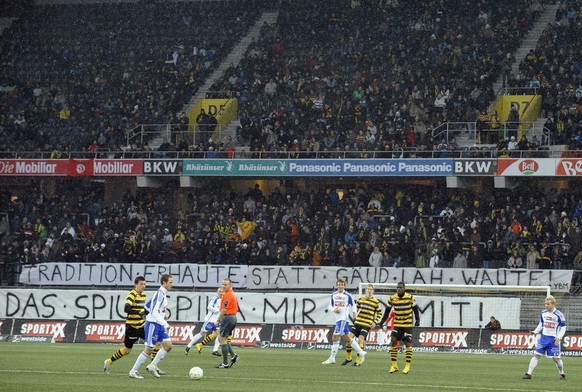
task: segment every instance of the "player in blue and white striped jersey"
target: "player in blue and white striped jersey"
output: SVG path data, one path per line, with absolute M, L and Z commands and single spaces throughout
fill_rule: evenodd
M 561 359 L 561 351 L 560 344 L 566 332 L 566 321 L 564 315 L 556 307 L 556 299 L 552 296 L 548 296 L 545 300 L 545 308 L 540 315 L 540 321 L 538 325 L 532 333 L 538 335 L 541 331 L 541 336 L 537 342 L 534 355 L 530 361 L 528 370 L 522 378 L 525 379 L 530 379 L 533 372 L 538 363 L 539 358 L 544 354 L 549 358 L 553 359 L 559 372 L 561 380 L 565 380 L 566 376 L 563 369 L 563 363 Z
M 216 321 L 219 315 L 220 311 L 220 301 L 224 293 L 222 286 L 217 289 L 216 295 L 212 297 L 208 303 L 207 308 L 208 312 L 205 317 L 203 325 L 200 330 L 192 339 L 187 345 L 185 349 L 185 353 L 187 356 L 189 352 L 193 345 L 197 343 L 203 339 L 207 334 L 214 334 L 214 339 L 218 335 Z M 199 348 L 199 352 L 201 351 L 203 344 Z
M 355 319 L 357 311 L 356 305 L 352 296 L 345 291 L 346 282 L 342 279 L 337 279 L 337 291 L 333 292 L 330 299 L 329 309 L 335 314 L 335 326 L 332 338 L 332 345 L 330 357 L 321 363 L 324 365 L 334 364 L 339 347 L 341 336 L 344 336 L 346 343 L 350 342 L 349 327 L 349 321 Z M 358 353 L 363 361 L 366 354 L 356 343 L 354 348 Z
M 138 357 L 133 367 L 128 375 L 133 378 L 143 378 L 138 371 L 140 367 L 147 359 L 153 351 L 157 343 L 161 343 L 162 347 L 150 365 L 147 366 L 147 370 L 154 376 L 159 378 L 160 376 L 157 370 L 157 366 L 160 362 L 172 348 L 172 343 L 168 331 L 169 325 L 167 321 L 167 308 L 168 304 L 167 293 L 173 288 L 173 276 L 165 274 L 160 278 L 161 286 L 153 296 L 146 302 L 146 308 L 150 312 L 146 317 L 146 322 L 144 327 L 145 343 L 145 349 Z

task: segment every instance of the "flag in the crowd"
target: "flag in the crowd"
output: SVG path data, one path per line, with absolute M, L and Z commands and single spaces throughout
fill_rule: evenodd
M 243 241 L 247 239 L 257 226 L 257 223 L 252 221 L 244 221 L 242 222 L 236 222 L 236 224 L 238 228 L 238 233 L 239 239 Z

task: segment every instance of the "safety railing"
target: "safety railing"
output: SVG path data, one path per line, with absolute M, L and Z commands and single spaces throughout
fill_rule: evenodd
M 500 158 L 582 158 L 582 150 L 570 151 L 559 151 L 542 148 L 535 150 L 498 151 L 495 147 L 485 147 L 465 147 L 454 150 L 435 150 L 403 149 L 396 151 L 320 151 L 316 152 L 306 151 L 251 151 L 228 149 L 221 149 L 210 151 L 205 150 L 167 151 L 137 150 L 129 149 L 113 151 L 105 150 L 94 152 L 81 151 L 75 152 L 68 151 L 62 153 L 60 159 L 158 159 L 162 158 L 171 159 L 261 159 L 383 159 L 467 158 L 489 158 L 493 159 Z M 28 152 L 22 151 L 20 152 L 0 152 L 0 159 L 58 159 L 51 158 L 52 152 L 44 152 L 36 151 Z
M 201 143 L 207 144 L 213 137 L 217 139 L 212 141 L 220 143 L 225 128 L 221 124 L 211 125 L 199 125 L 197 124 L 184 126 L 179 124 L 141 124 L 131 129 L 126 132 L 126 147 L 137 146 L 142 147 L 149 143 L 156 138 L 178 145 L 183 139 L 190 145 L 194 144 L 197 145 Z

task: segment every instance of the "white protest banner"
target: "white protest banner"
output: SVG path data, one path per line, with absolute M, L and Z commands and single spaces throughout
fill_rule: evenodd
M 122 321 L 125 317 L 123 310 L 127 291 L 80 290 L 14 289 L 0 289 L 0 319 L 80 320 L 93 321 L 101 320 Z M 520 329 L 520 308 L 521 302 L 520 298 L 478 297 L 453 297 L 435 296 L 416 296 L 421 316 L 421 327 L 447 327 L 480 328 L 486 324 L 490 315 L 494 313 L 506 329 Z M 330 294 L 312 293 L 264 293 L 238 292 L 239 310 L 238 319 L 239 323 L 301 325 L 332 325 L 336 322 L 334 316 L 328 309 Z M 208 300 L 216 294 L 212 292 L 193 292 L 171 291 L 169 295 L 169 323 L 199 323 L 205 317 Z M 148 298 L 153 292 L 147 291 Z
M 21 284 L 31 285 L 86 286 L 131 286 L 136 276 L 144 276 L 148 284 L 158 284 L 162 274 L 171 274 L 174 278 L 174 287 L 211 288 L 219 287 L 224 278 L 230 278 L 236 288 L 244 286 L 247 274 L 248 266 L 230 265 L 216 265 L 183 263 L 179 264 L 97 263 L 44 263 L 23 267 L 19 280 Z
M 140 264 L 122 263 L 118 264 L 100 263 L 45 263 L 29 266 L 24 266 L 18 282 L 25 285 L 60 286 L 130 286 L 136 276 L 143 275 L 149 284 L 158 284 L 161 274 L 168 273 L 174 276 L 175 287 L 202 288 L 218 288 L 223 278 L 230 278 L 235 288 L 258 290 L 285 290 L 304 289 L 333 290 L 339 277 L 347 280 L 347 287 L 352 290 L 356 289 L 359 283 L 371 282 L 378 283 L 395 283 L 402 281 L 408 284 L 485 285 L 532 286 L 550 286 L 552 292 L 569 292 L 573 271 L 569 270 L 484 269 L 377 268 L 367 267 L 350 268 L 338 267 L 283 266 L 260 266 L 189 264 Z
M 323 289 L 334 289 L 338 277 L 346 280 L 348 289 L 356 289 L 359 283 L 371 282 L 376 283 L 397 283 L 402 281 L 408 284 L 438 284 L 455 285 L 550 286 L 552 292 L 567 292 L 570 287 L 573 270 L 537 270 L 515 269 L 459 269 L 425 268 L 421 269 L 413 268 L 382 268 L 362 267 L 356 268 L 326 267 L 257 266 L 253 265 L 249 267 L 246 289 L 284 289 L 291 290 L 295 288 L 306 289 L 314 288 Z

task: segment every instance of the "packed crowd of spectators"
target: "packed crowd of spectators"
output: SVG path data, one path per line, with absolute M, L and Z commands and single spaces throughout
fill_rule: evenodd
M 126 144 L 126 132 L 141 124 L 177 124 L 180 111 L 191 99 L 201 84 L 261 14 L 264 2 L 260 0 L 195 2 L 149 1 L 126 3 L 36 5 L 22 10 L 10 27 L 2 33 L 0 57 L 0 151 L 55 151 L 55 158 L 72 151 L 115 150 Z
M 191 190 L 178 204 L 180 189 L 138 189 L 136 196 L 128 192 L 116 202 L 105 203 L 100 187 L 88 182 L 71 181 L 61 184 L 59 193 L 51 194 L 43 189 L 33 189 L 18 195 L 3 191 L 0 202 L 0 256 L 6 278 L 23 265 L 55 261 L 73 262 L 190 263 L 231 264 L 308 265 L 418 267 L 582 269 L 582 234 L 579 222 L 582 214 L 582 195 L 579 189 L 557 191 L 549 188 L 509 190 L 490 189 L 481 194 L 438 187 L 420 191 L 418 186 L 352 186 L 344 190 L 329 188 L 298 190 L 276 188 L 269 194 L 263 194 L 258 184 L 246 192 L 224 192 L 219 185 Z
M 556 23 L 549 24 L 536 50 L 526 56 L 517 76 L 510 73 L 512 54 L 543 8 L 544 0 L 520 0 L 508 7 L 494 0 L 482 0 L 476 3 L 428 1 L 368 0 L 339 2 L 282 0 L 277 25 L 264 25 L 259 39 L 251 44 L 241 64 L 231 66 L 213 86 L 211 96 L 234 95 L 240 99 L 241 130 L 238 140 L 217 142 L 217 146 L 178 144 L 179 138 L 168 141 L 174 151 L 226 151 L 238 142 L 249 144 L 252 151 L 329 152 L 418 150 L 423 151 L 456 150 L 454 141 L 433 136 L 433 130 L 445 122 L 468 122 L 469 137 L 475 132 L 474 121 L 490 130 L 477 142 L 497 145 L 496 152 L 508 151 L 512 134 L 494 130 L 507 120 L 485 112 L 494 95 L 492 85 L 500 74 L 506 74 L 507 87 L 541 87 L 552 143 L 566 144 L 569 150 L 578 150 L 582 141 L 580 67 L 576 56 L 580 48 L 581 0 L 564 1 L 556 16 Z M 126 132 L 140 124 L 180 124 L 181 109 L 188 103 L 204 79 L 269 4 L 269 0 L 186 2 L 145 1 L 134 4 L 33 5 L 26 1 L 18 10 L 19 17 L 4 34 L 0 63 L 0 151 L 35 151 L 54 158 L 65 157 L 72 151 L 88 152 L 113 151 L 121 155 L 127 144 Z M 546 140 L 533 140 L 526 135 L 527 151 L 536 150 Z M 149 150 L 148 144 L 135 143 L 132 150 Z
M 582 149 L 582 62 L 580 54 L 582 50 L 582 0 L 563 2 L 556 13 L 555 23 L 548 24 L 537 44 L 536 48 L 531 50 L 521 62 L 519 74 L 511 76 L 508 87 L 535 88 L 542 94 L 543 110 L 547 121 L 545 125 L 550 131 L 552 144 L 560 144 L 567 145 L 569 150 L 577 150 Z
M 240 96 L 241 106 L 241 135 L 255 151 L 315 151 L 354 150 L 358 151 L 396 150 L 402 147 L 416 147 L 422 150 L 436 150 L 441 141 L 432 139 L 432 128 L 448 121 L 475 122 L 477 113 L 487 108 L 494 96 L 491 86 L 531 25 L 539 15 L 539 1 L 520 1 L 508 7 L 498 2 L 485 0 L 477 3 L 426 1 L 362 1 L 360 6 L 303 0 L 282 2 L 278 24 L 264 26 L 260 39 L 252 44 L 242 62 L 230 68 L 213 87 L 216 93 L 223 91 Z

